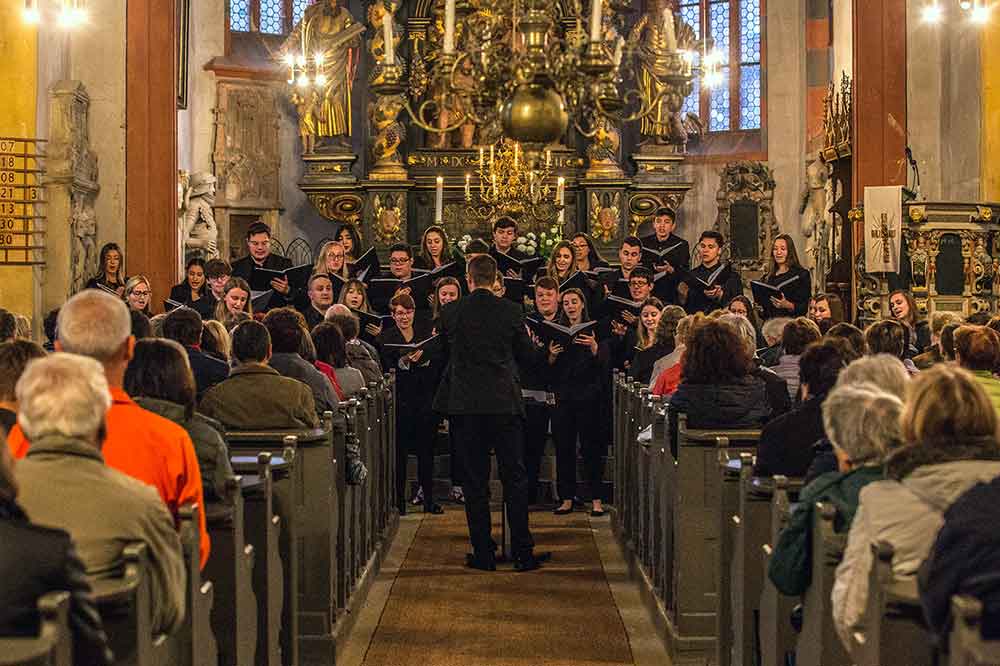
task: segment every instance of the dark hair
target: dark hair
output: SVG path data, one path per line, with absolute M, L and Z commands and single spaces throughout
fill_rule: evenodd
M 751 372 L 754 367 L 750 349 L 734 326 L 715 320 L 709 320 L 691 332 L 685 351 L 682 372 L 682 381 L 691 384 L 724 384 L 740 380 Z
M 546 275 L 540 277 L 535 280 L 534 288 L 536 289 L 540 288 L 548 290 L 558 291 L 559 287 L 559 284 L 557 280 L 550 276 Z
M 433 266 L 433 260 L 427 248 L 426 240 L 429 233 L 434 232 L 439 234 L 442 239 L 442 247 L 441 258 L 442 264 L 449 263 L 452 259 L 452 253 L 449 238 L 445 229 L 439 225 L 431 225 L 424 230 L 421 238 L 420 251 L 420 255 L 429 266 Z
M 944 361 L 949 361 L 955 360 L 955 346 L 954 333 L 964 324 L 956 323 L 949 323 L 943 328 L 939 336 L 941 352 Z
M 972 325 L 987 325 L 991 317 L 990 312 L 977 312 L 967 317 L 965 323 Z
M 798 317 L 785 324 L 782 335 L 782 345 L 786 354 L 793 355 L 801 355 L 809 344 L 818 341 L 822 337 L 819 329 L 815 322 L 804 317 Z
M 143 312 L 129 308 L 129 312 L 131 323 L 131 334 L 137 340 L 152 337 L 152 328 L 150 320 Z
M 7 310 L 0 308 L 0 341 L 5 341 L 14 339 L 16 337 L 17 327 L 17 321 L 15 315 Z
M 199 344 L 202 338 L 203 322 L 198 312 L 188 307 L 179 307 L 167 314 L 163 321 L 162 333 L 165 338 L 176 341 L 185 346 L 194 346 Z
M 230 276 L 232 273 L 232 268 L 226 261 L 219 259 L 210 259 L 205 265 L 205 273 L 207 279 L 212 279 L 224 276 Z
M 508 216 L 502 216 L 494 222 L 493 227 L 494 232 L 499 229 L 505 229 L 510 228 L 517 229 L 516 221 L 512 218 Z
M 831 339 L 844 339 L 852 346 L 859 355 L 865 355 L 867 352 L 867 346 L 864 333 L 861 329 L 849 323 L 843 322 L 832 325 L 825 334 L 825 337 Z
M 412 248 L 408 244 L 404 243 L 394 243 L 389 249 L 388 255 L 392 256 L 391 255 L 396 252 L 405 252 L 408 258 L 412 258 L 413 254 Z
M 360 334 L 360 323 L 358 317 L 353 313 L 344 314 L 342 313 L 327 314 L 326 322 L 335 324 L 339 328 L 346 342 L 354 339 Z
M 827 301 L 831 315 L 831 321 L 835 324 L 843 322 L 846 320 L 843 300 L 837 294 L 831 293 L 818 293 L 811 298 L 814 303 L 821 301 Z
M 119 266 L 115 278 L 116 284 L 122 285 L 125 283 L 124 268 L 124 254 L 118 244 L 113 242 L 110 242 L 103 245 L 99 253 L 99 273 L 97 277 L 99 281 L 103 281 L 106 276 L 106 262 L 108 253 L 114 251 L 118 253 L 120 257 Z
M 165 400 L 185 407 L 185 418 L 191 418 L 195 410 L 196 384 L 184 349 L 176 341 L 161 339 L 149 339 L 136 342 L 134 354 L 126 369 L 123 388 L 130 396 L 151 398 Z
M 789 234 L 780 234 L 773 239 L 771 246 L 771 253 L 769 259 L 769 274 L 773 276 L 777 274 L 778 267 L 774 258 L 773 253 L 774 247 L 777 241 L 781 240 L 785 241 L 787 249 L 787 257 L 786 262 L 790 269 L 799 268 L 801 265 L 797 255 L 796 247 L 792 238 Z
M 346 346 L 343 334 L 339 326 L 331 322 L 322 322 L 312 329 L 311 335 L 315 348 L 318 360 L 329 364 L 336 368 L 343 368 L 348 366 Z
M 704 239 L 708 238 L 715 240 L 720 248 L 724 245 L 724 236 L 720 232 L 713 230 L 705 230 L 700 234 L 699 239 L 699 243 Z
M 269 330 L 262 324 L 254 320 L 248 320 L 240 323 L 232 330 L 232 349 L 233 357 L 239 362 L 264 362 L 267 358 L 271 340 Z
M 188 259 L 185 264 L 185 271 L 189 270 L 191 267 L 196 265 L 200 267 L 204 270 L 206 266 L 206 262 L 203 258 L 195 256 Z
M 439 314 L 441 307 L 439 296 L 440 289 L 445 286 L 454 286 L 458 291 L 460 298 L 461 296 L 461 285 L 456 278 L 449 276 L 444 276 L 434 282 L 433 291 L 433 297 L 432 310 L 434 318 Z
M 267 235 L 270 238 L 272 234 L 271 229 L 265 222 L 258 221 L 249 225 L 246 235 L 246 240 L 249 240 L 252 236 L 263 233 Z
M 270 310 L 263 319 L 263 324 L 267 328 L 271 339 L 273 353 L 287 353 L 298 354 L 301 346 L 305 325 L 303 316 L 289 306 Z
M 34 342 L 27 340 L 16 340 L 0 344 L 0 400 L 9 401 L 15 401 L 15 387 L 29 362 L 35 359 L 44 357 L 46 353 L 44 349 Z
M 489 245 L 483 239 L 476 238 L 468 242 L 464 252 L 466 256 L 470 254 L 485 254 L 489 253 L 490 249 Z
M 648 284 L 653 285 L 653 272 L 645 266 L 639 265 L 630 273 L 629 282 L 634 278 L 642 278 L 646 280 Z
M 656 209 L 654 213 L 653 217 L 669 216 L 673 219 L 676 219 L 676 215 L 674 210 L 671 207 L 661 206 Z
M 357 309 L 369 312 L 371 311 L 371 305 L 368 298 L 367 287 L 364 282 L 355 278 L 346 281 L 341 290 L 337 302 L 341 304 L 346 304 L 346 297 L 349 291 L 353 289 L 359 291 L 363 298 L 362 307 Z
M 761 331 L 761 323 L 757 311 L 752 302 L 747 296 L 740 294 L 731 299 L 725 308 L 730 311 L 731 306 L 733 302 L 739 302 L 743 304 L 747 312 L 746 317 L 752 325 L 759 339 Z
M 642 248 L 642 244 L 640 239 L 637 236 L 631 235 L 624 237 L 622 242 L 622 246 L 627 245 L 634 247 Z
M 312 274 L 309 278 L 306 287 L 307 291 L 312 288 L 313 283 L 318 279 L 326 279 L 333 284 L 333 280 L 329 274 L 325 272 L 318 272 Z
M 487 254 L 482 254 L 474 257 L 468 262 L 467 269 L 467 273 L 474 287 L 480 287 L 491 288 L 496 281 L 497 267 L 496 260 L 491 256 Z
M 351 238 L 352 246 L 349 256 L 357 258 L 361 256 L 361 247 L 362 249 L 361 239 L 355 226 L 347 223 L 345 223 L 338 227 L 334 235 L 334 240 L 340 241 L 340 237 L 345 230 Z M 345 260 L 347 255 L 346 248 L 345 249 Z
M 560 324 L 569 325 L 569 318 L 562 306 L 563 298 L 568 295 L 576 295 L 581 301 L 582 305 L 581 318 L 581 322 L 587 322 L 589 317 L 587 299 L 581 289 L 573 287 L 561 292 L 559 296 L 560 311 L 559 318 Z
M 961 366 L 971 371 L 993 371 L 997 366 L 1000 359 L 1000 336 L 993 329 L 986 327 L 962 325 L 953 334 L 955 352 Z
M 58 316 L 60 308 L 55 308 L 46 314 L 43 320 L 43 331 L 46 338 L 49 343 L 54 343 L 57 337 L 57 328 Z
M 411 295 L 406 293 L 398 293 L 390 299 L 389 306 L 390 310 L 391 310 L 398 306 L 402 307 L 407 310 L 416 310 L 416 305 Z
M 901 359 L 903 358 L 907 348 L 908 336 L 908 330 L 906 326 L 897 320 L 890 319 L 877 322 L 869 326 L 865 332 L 865 337 L 868 348 L 870 354 L 886 353 Z
M 598 263 L 603 262 L 603 258 L 590 237 L 585 233 L 581 232 L 577 232 L 571 237 L 571 241 L 579 238 L 583 238 L 588 247 L 588 259 L 592 268 Z
M 857 357 L 856 352 L 849 341 L 840 338 L 824 340 L 811 344 L 802 354 L 799 360 L 799 373 L 800 383 L 808 384 L 810 396 L 823 396 L 832 389 L 841 370 Z

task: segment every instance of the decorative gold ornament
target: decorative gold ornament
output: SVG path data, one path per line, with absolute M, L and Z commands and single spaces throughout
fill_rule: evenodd
M 471 174 L 466 174 L 465 197 L 467 212 L 474 217 L 493 220 L 505 214 L 516 219 L 523 218 L 533 225 L 539 223 L 547 225 L 558 219 L 562 225 L 565 190 L 565 179 L 558 178 L 554 192 L 551 186 L 552 166 L 552 153 L 547 151 L 543 159 L 533 160 L 526 157 L 520 144 L 510 141 L 503 141 L 498 145 L 480 149 L 478 162 L 477 187 L 473 187 Z
M 400 196 L 389 194 L 375 194 L 373 200 L 374 219 L 373 232 L 376 242 L 381 245 L 387 246 L 400 240 L 400 234 L 403 218 L 403 214 L 399 202 Z
M 621 205 L 621 192 L 605 192 L 600 195 L 596 192 L 592 192 L 590 206 L 590 232 L 593 238 L 603 243 L 611 243 L 618 235 Z
M 911 206 L 909 209 L 909 216 L 912 222 L 920 224 L 919 223 L 926 219 L 926 211 L 925 207 L 921 206 Z
M 322 216 L 329 220 L 357 226 L 360 220 L 364 201 L 360 196 L 350 193 L 319 193 L 308 193 L 309 199 Z

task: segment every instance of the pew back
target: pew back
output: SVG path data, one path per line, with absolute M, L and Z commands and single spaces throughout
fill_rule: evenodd
M 70 597 L 69 593 L 64 591 L 45 593 L 37 601 L 39 616 L 39 634 L 35 637 L 8 637 L 0 638 L 0 666 L 72 666 L 72 641 L 67 618 L 69 609 Z
M 837 564 L 841 561 L 847 537 L 834 531 L 835 506 L 824 503 L 816 503 L 811 536 L 812 552 L 812 571 L 811 582 L 804 598 L 803 627 L 796 644 L 796 666 L 849 666 L 853 663 L 845 650 L 834 628 L 831 611 L 831 597 Z

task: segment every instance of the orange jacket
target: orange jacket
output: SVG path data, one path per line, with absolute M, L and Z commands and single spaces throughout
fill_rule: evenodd
M 193 443 L 184 429 L 168 420 L 141 408 L 120 388 L 111 387 L 112 405 L 107 414 L 107 435 L 102 450 L 106 465 L 155 487 L 176 520 L 179 506 L 189 503 L 197 503 L 201 509 L 199 513 L 201 537 L 200 560 L 202 569 L 208 560 L 210 545 L 206 525 L 202 482 Z M 9 433 L 7 439 L 10 451 L 16 459 L 24 458 L 30 445 L 18 424 Z

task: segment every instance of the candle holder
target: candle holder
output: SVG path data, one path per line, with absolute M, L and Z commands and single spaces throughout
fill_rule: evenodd
M 590 76 L 603 76 L 615 69 L 615 65 L 603 44 L 599 42 L 589 42 L 580 62 L 580 70 Z
M 403 82 L 404 66 L 400 63 L 389 65 L 383 63 L 377 66 L 369 83 L 370 89 L 375 93 L 382 96 L 402 94 L 407 89 Z

